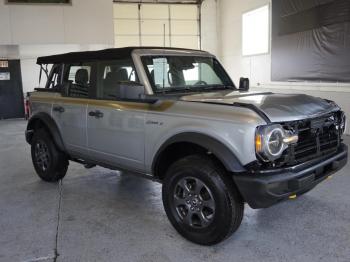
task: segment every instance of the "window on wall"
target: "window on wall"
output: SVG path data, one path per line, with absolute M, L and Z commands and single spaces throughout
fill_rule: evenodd
M 242 15 L 242 54 L 246 56 L 247 55 L 254 55 L 268 53 L 269 49 L 269 6 L 267 5 L 260 8 L 247 12 Z
M 200 48 L 199 22 L 198 5 L 182 4 L 134 4 L 114 3 L 114 17 L 115 43 L 116 47 L 133 46 L 150 46 L 173 47 L 193 48 L 196 49 Z

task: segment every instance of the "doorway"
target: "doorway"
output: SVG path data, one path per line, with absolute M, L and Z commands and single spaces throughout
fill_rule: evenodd
M 0 60 L 0 119 L 20 118 L 24 118 L 24 108 L 23 91 L 21 73 L 20 60 Z

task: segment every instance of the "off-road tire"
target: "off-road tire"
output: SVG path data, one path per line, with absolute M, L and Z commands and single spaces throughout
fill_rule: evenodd
M 66 175 L 69 163 L 66 154 L 60 151 L 54 143 L 52 138 L 50 134 L 44 129 L 39 129 L 34 132 L 33 138 L 31 142 L 31 151 L 32 161 L 36 172 L 41 179 L 47 182 L 56 182 L 62 179 Z
M 244 203 L 232 179 L 224 168 L 218 163 L 206 155 L 190 155 L 179 160 L 172 164 L 167 171 L 162 188 L 162 193 L 163 203 L 167 216 L 174 227 L 182 236 L 191 241 L 201 245 L 213 245 L 218 243 L 232 235 L 239 227 L 243 217 L 244 207 Z M 214 208 L 215 211 L 211 218 L 210 223 L 203 219 L 204 206 L 204 201 L 200 201 L 203 197 L 199 196 L 199 203 L 203 204 L 199 209 L 203 208 L 198 214 L 188 213 L 191 217 L 190 222 L 200 216 L 199 222 L 193 223 L 185 223 L 189 221 L 186 215 L 186 209 L 192 210 L 192 202 L 187 199 L 185 205 L 180 204 L 180 209 L 176 206 L 183 195 L 191 195 L 189 190 L 183 193 L 181 185 L 186 184 L 183 188 L 187 188 L 191 183 L 192 178 L 195 183 L 205 186 L 204 193 L 209 190 L 215 203 Z M 202 223 L 201 219 L 210 225 L 203 228 L 199 227 Z M 197 203 L 195 198 L 193 204 Z M 197 187 L 194 187 L 195 192 Z

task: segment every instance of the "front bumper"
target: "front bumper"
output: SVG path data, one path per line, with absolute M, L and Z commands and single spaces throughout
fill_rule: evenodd
M 247 173 L 234 175 L 234 179 L 238 188 L 246 202 L 253 208 L 265 208 L 270 206 L 295 195 L 300 195 L 310 190 L 325 179 L 345 166 L 347 162 L 348 149 L 345 144 L 341 144 L 339 150 L 334 154 L 309 161 L 292 167 L 266 170 L 257 171 L 253 173 Z

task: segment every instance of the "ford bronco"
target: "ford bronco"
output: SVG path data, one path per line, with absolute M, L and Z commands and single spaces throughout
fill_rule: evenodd
M 35 90 L 30 95 L 31 116 L 26 131 L 26 140 L 30 144 L 33 165 L 40 178 L 49 182 L 57 182 L 65 176 L 70 161 L 78 162 L 88 168 L 100 166 L 146 177 L 162 182 L 162 197 L 165 211 L 174 228 L 183 236 L 189 240 L 202 245 L 213 245 L 225 239 L 238 229 L 243 217 L 244 202 L 253 208 L 266 208 L 276 203 L 305 193 L 345 165 L 347 161 L 347 148 L 342 139 L 346 124 L 345 115 L 334 102 L 302 94 L 291 95 L 249 91 L 248 79 L 243 79 L 237 88 L 215 56 L 203 51 L 182 49 L 128 47 L 108 50 L 69 53 L 37 58 L 37 64 L 41 66 L 41 73 L 47 76 L 46 86 Z

